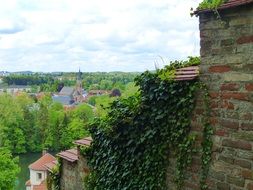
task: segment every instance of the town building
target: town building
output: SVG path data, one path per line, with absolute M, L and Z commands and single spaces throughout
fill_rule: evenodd
M 47 177 L 47 171 L 55 166 L 57 162 L 55 157 L 48 153 L 44 153 L 44 155 L 43 156 L 33 163 L 29 165 L 30 174 L 30 178 L 26 183 L 26 190 L 47 190 L 47 185 L 46 181 Z
M 31 90 L 32 90 L 30 86 L 22 85 L 9 85 L 11 86 L 1 87 L 0 88 L 0 93 L 6 92 L 10 94 L 14 94 L 20 92 L 31 92 Z
M 73 106 L 79 103 L 85 102 L 84 101 L 86 96 L 86 92 L 84 90 L 82 86 L 82 74 L 80 70 L 80 68 L 76 78 L 76 86 L 74 87 L 63 87 L 59 93 L 52 96 L 53 101 L 58 102 L 64 105 L 65 106 Z

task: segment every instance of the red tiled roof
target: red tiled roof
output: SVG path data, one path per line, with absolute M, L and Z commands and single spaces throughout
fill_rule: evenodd
M 45 180 L 43 181 L 42 182 L 40 185 L 33 185 L 33 190 L 47 190 L 46 180 Z
M 75 141 L 74 144 L 82 146 L 90 146 L 91 142 L 92 142 L 92 138 L 90 137 L 86 137 L 86 138 Z
M 176 70 L 175 77 L 174 79 L 177 81 L 193 80 L 194 79 L 197 77 L 198 77 L 199 73 L 199 67 L 197 66 L 191 66 L 189 67 L 181 68 Z
M 225 3 L 218 7 L 218 11 L 219 10 L 227 9 L 239 6 L 246 5 L 252 3 L 253 3 L 253 0 L 229 0 L 229 1 Z M 197 10 L 193 13 L 196 14 L 197 14 L 205 12 L 209 12 L 211 10 L 207 9 L 203 9 L 205 10 Z
M 65 151 L 64 151 L 57 154 L 57 156 L 58 156 L 70 162 L 74 162 L 78 160 L 77 149 L 70 149 Z
M 44 165 L 44 166 L 48 171 L 52 171 L 53 168 L 57 165 L 57 161 L 53 161 L 51 162 Z
M 39 159 L 33 163 L 29 165 L 29 169 L 42 171 L 46 171 L 46 169 L 44 165 L 53 161 L 56 161 L 56 158 L 50 154 L 48 153 L 46 154 Z

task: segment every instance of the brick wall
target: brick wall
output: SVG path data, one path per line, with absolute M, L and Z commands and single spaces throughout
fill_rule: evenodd
M 212 161 L 208 181 L 209 189 L 218 190 L 253 190 L 253 4 L 248 5 L 221 11 L 220 13 L 221 19 L 217 19 L 217 16 L 212 13 L 201 13 L 199 16 L 200 23 L 201 51 L 201 80 L 207 84 L 211 98 L 210 102 L 211 112 L 211 116 L 210 120 L 214 129 Z M 192 165 L 186 174 L 186 179 L 184 189 L 199 189 L 200 155 L 195 155 Z M 192 130 L 199 133 L 198 140 L 200 145 L 201 139 L 203 104 L 201 93 L 200 95 L 192 119 Z M 173 164 L 175 160 L 171 159 L 171 165 L 168 169 L 168 180 L 169 189 L 176 189 L 171 180 L 174 172 Z
M 72 163 L 64 159 L 62 159 L 61 176 L 60 185 L 60 189 L 63 190 L 84 190 L 84 178 L 89 172 L 89 170 L 87 166 L 87 162 L 85 158 L 81 155 L 78 153 L 79 154 L 79 158 L 76 162 Z

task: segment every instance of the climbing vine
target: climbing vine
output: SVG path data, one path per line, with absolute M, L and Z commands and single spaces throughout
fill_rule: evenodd
M 174 77 L 176 69 L 193 65 L 197 65 L 201 62 L 198 57 L 190 57 L 188 61 L 177 61 L 172 63 L 168 66 L 155 72 L 145 72 L 136 78 L 136 83 L 141 88 L 139 93 L 126 99 L 120 99 L 113 102 L 108 110 L 108 114 L 103 118 L 96 119 L 90 126 L 90 130 L 93 140 L 92 144 L 89 148 L 85 149 L 84 153 L 87 158 L 91 172 L 85 181 L 86 188 L 89 190 L 130 190 L 134 189 L 143 190 L 149 189 L 160 190 L 167 189 L 166 184 L 166 174 L 170 156 L 173 151 L 177 158 L 176 170 L 174 179 L 178 189 L 182 188 L 185 170 L 191 162 L 194 150 L 195 136 L 190 133 L 191 114 L 194 108 L 196 91 L 200 88 L 200 83 L 197 79 L 188 81 L 175 81 Z M 205 166 L 203 166 L 203 170 L 207 171 L 209 150 L 209 133 L 206 137 L 206 142 L 201 144 L 207 148 L 203 148 Z M 201 179 L 205 181 L 205 176 Z M 205 131 L 208 132 L 207 126 Z
M 200 184 L 201 190 L 203 190 L 207 189 L 206 180 L 208 175 L 210 162 L 211 162 L 211 156 L 213 143 L 212 141 L 213 129 L 211 126 L 210 121 L 209 117 L 210 119 L 209 98 L 209 94 L 207 88 L 204 84 L 201 83 L 201 88 L 203 91 L 205 111 L 203 114 L 204 115 L 203 120 L 203 136 L 201 157 L 202 165 L 202 169 L 200 177 Z
M 60 183 L 61 171 L 60 173 L 61 169 L 61 159 L 58 159 L 56 166 L 53 169 L 52 167 L 52 171 L 49 172 L 49 176 L 47 178 L 47 189 L 50 190 L 60 190 Z

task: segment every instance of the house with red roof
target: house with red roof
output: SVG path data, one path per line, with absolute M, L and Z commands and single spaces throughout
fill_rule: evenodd
M 46 180 L 47 176 L 47 171 L 52 169 L 56 164 L 57 162 L 55 157 L 48 153 L 44 153 L 43 156 L 33 163 L 29 165 L 30 174 L 30 178 L 26 183 L 26 190 L 47 190 Z

